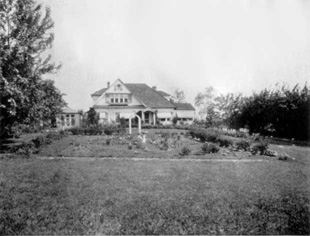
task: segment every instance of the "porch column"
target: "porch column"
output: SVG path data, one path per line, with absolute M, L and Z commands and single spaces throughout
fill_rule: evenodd
M 153 125 L 157 124 L 156 123 L 156 114 L 157 113 L 153 112 Z
M 132 124 L 131 120 L 132 118 L 130 116 L 129 121 L 129 134 L 132 134 Z
M 144 111 L 141 111 L 141 117 L 144 124 L 145 122 L 145 116 Z

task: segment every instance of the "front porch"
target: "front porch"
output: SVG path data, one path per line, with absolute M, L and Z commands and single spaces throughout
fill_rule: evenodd
M 141 110 L 136 113 L 141 119 L 143 125 L 144 124 L 148 124 L 155 125 L 156 123 L 156 115 L 157 111 L 155 110 Z

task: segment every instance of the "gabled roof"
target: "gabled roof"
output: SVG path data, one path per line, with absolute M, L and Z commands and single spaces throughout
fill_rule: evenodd
M 104 88 L 100 90 L 99 90 L 92 94 L 90 95 L 93 96 L 101 96 L 107 89 L 108 88 Z
M 161 91 L 157 91 L 156 89 L 156 92 L 160 94 L 160 95 L 164 97 L 166 96 L 170 96 L 172 95 L 165 93 L 167 92 Z
M 189 103 L 174 103 L 174 104 L 176 108 L 176 110 L 195 110 L 195 108 Z
M 152 88 L 145 84 L 125 84 L 125 85 L 132 93 L 134 97 L 135 97 L 142 102 L 145 106 L 153 108 L 174 108 L 176 107 L 172 104 L 156 91 L 152 89 Z
M 153 89 L 146 84 L 142 83 L 123 83 L 126 88 L 131 92 L 134 97 L 138 100 L 145 106 L 151 108 L 173 108 L 177 110 L 195 110 L 195 108 L 189 103 L 173 103 L 167 100 L 164 96 L 170 96 L 170 95 L 162 91 L 158 91 Z M 100 96 L 107 91 L 107 87 L 97 91 L 90 96 Z

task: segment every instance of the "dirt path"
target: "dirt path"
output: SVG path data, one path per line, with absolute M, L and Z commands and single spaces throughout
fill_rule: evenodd
M 79 160 L 83 161 L 88 160 L 88 161 L 101 160 L 121 160 L 142 161 L 154 161 L 158 160 L 173 161 L 178 161 L 203 162 L 266 162 L 271 161 L 274 159 L 267 160 L 269 159 L 200 159 L 180 158 L 181 159 L 173 158 L 166 158 L 168 159 L 162 158 L 137 158 L 117 157 L 55 157 L 37 156 L 36 158 L 44 160 L 64 159 L 69 160 Z

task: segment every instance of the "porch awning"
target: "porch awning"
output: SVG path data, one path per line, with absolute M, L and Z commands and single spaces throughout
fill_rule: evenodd
M 134 113 L 121 113 L 120 115 L 120 119 L 121 118 L 129 119 L 130 117 L 134 117 Z
M 167 112 L 163 113 L 157 113 L 157 117 L 160 118 L 171 118 L 171 116 L 172 116 L 170 112 Z

